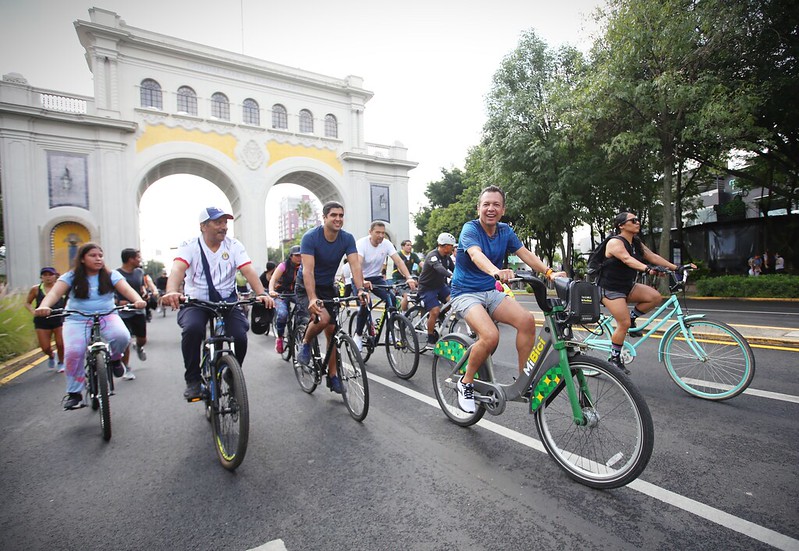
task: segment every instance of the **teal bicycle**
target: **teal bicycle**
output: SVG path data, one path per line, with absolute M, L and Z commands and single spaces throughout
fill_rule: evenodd
M 616 488 L 632 482 L 643 472 L 652 454 L 654 442 L 654 429 L 650 412 L 641 393 L 624 373 L 605 360 L 583 354 L 572 342 L 572 325 L 578 316 L 563 305 L 569 303 L 571 280 L 557 279 L 555 285 L 560 299 L 548 299 L 545 283 L 530 273 L 517 273 L 517 277 L 532 286 L 537 301 L 545 316 L 545 322 L 523 372 L 513 381 L 499 383 L 491 355 L 477 371 L 474 382 L 475 412 L 466 412 L 459 408 L 456 385 L 465 371 L 474 340 L 467 335 L 456 333 L 445 335 L 435 345 L 432 370 L 434 392 L 443 412 L 454 424 L 465 427 L 476 424 L 486 412 L 492 415 L 501 415 L 510 401 L 526 404 L 535 419 L 535 424 L 543 446 L 556 463 L 572 479 L 594 488 Z M 598 373 L 602 377 L 587 377 L 586 372 Z
M 681 307 L 677 293 L 684 288 L 685 280 L 689 269 L 683 268 L 680 272 L 668 271 L 671 296 L 655 311 L 651 314 L 642 326 L 629 330 L 629 336 L 638 338 L 625 340 L 621 356 L 625 364 L 632 363 L 638 355 L 638 350 L 644 342 L 656 334 L 663 333 L 658 350 L 658 360 L 663 362 L 672 380 L 684 391 L 699 398 L 718 401 L 729 399 L 739 395 L 747 389 L 755 375 L 755 358 L 749 343 L 740 333 L 725 323 L 708 318 L 703 314 L 687 314 Z M 584 348 L 607 353 L 611 350 L 611 336 L 613 332 L 612 317 L 602 315 L 596 328 L 584 327 L 588 335 L 577 343 Z M 660 331 L 669 321 L 674 321 L 667 329 Z

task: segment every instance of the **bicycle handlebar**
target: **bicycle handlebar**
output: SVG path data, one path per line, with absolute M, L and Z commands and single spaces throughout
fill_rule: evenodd
M 258 301 L 256 297 L 249 298 L 230 302 L 222 301 L 216 302 L 185 296 L 185 300 L 180 306 L 181 309 L 188 306 L 200 307 L 215 312 L 229 310 L 236 306 L 253 304 Z
M 58 309 L 51 309 L 51 313 L 45 318 L 65 317 L 72 315 L 80 315 L 84 317 L 92 317 L 96 316 L 100 317 L 112 314 L 117 311 L 135 312 L 140 309 L 133 308 L 131 305 L 128 304 L 116 306 L 112 309 L 106 312 L 85 312 L 73 309 L 64 308 Z

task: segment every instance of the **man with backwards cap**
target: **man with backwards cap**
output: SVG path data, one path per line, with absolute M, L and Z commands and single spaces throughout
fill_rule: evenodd
M 243 245 L 236 239 L 227 237 L 227 221 L 234 218 L 217 207 L 207 207 L 202 210 L 199 217 L 201 235 L 184 242 L 179 248 L 168 279 L 166 293 L 162 299 L 163 304 L 176 309 L 184 297 L 179 290 L 185 277 L 185 295 L 204 300 L 233 302 L 237 300 L 235 280 L 236 270 L 240 270 L 264 307 L 273 308 L 274 302 L 266 293 L 262 284 Z M 202 308 L 184 308 L 178 313 L 177 320 L 182 329 L 182 351 L 184 360 L 186 388 L 183 396 L 189 401 L 196 401 L 202 397 L 200 370 L 201 345 L 205 335 L 205 329 L 211 314 Z M 247 333 L 249 326 L 246 316 L 236 307 L 225 318 L 226 335 L 234 338 L 236 357 L 241 365 L 247 352 Z

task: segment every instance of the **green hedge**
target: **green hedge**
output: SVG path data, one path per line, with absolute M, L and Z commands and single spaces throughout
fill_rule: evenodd
M 25 295 L 19 292 L 14 292 L 0 296 L 0 363 L 36 348 L 38 344 L 30 313 L 24 305 Z
M 799 276 L 791 275 L 779 275 L 771 274 L 753 277 L 749 276 L 722 276 L 702 279 L 696 282 L 697 296 L 729 297 L 792 298 L 799 298 Z

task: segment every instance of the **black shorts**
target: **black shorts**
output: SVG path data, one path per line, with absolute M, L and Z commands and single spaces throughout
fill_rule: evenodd
M 304 286 L 297 284 L 295 287 L 295 291 L 297 302 L 298 311 L 297 315 L 307 321 L 310 317 L 308 308 L 309 304 L 308 296 Z M 332 286 L 316 286 L 316 292 L 317 298 L 323 300 L 329 300 L 337 297 L 338 293 L 337 287 Z M 337 305 L 330 303 L 325 303 L 325 308 L 333 319 L 337 314 Z
M 48 330 L 53 330 L 57 328 L 62 327 L 64 318 L 62 317 L 49 318 L 41 317 L 34 317 L 33 321 L 35 329 Z
M 137 315 L 125 318 L 121 318 L 131 334 L 136 337 L 142 338 L 146 338 L 146 330 L 147 328 L 146 315 Z

